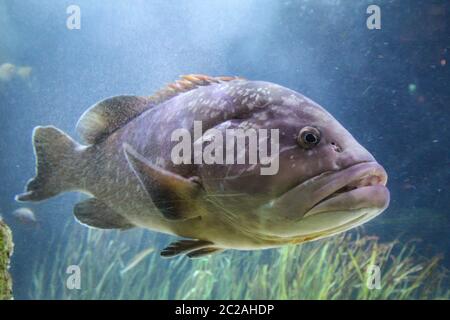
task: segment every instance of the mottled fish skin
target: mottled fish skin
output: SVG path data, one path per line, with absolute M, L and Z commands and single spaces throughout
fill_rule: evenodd
M 204 133 L 207 129 L 217 126 L 233 125 L 244 122 L 250 114 L 259 114 L 259 127 L 268 127 L 271 120 L 267 114 L 267 120 L 263 113 L 273 113 L 276 105 L 283 106 L 283 102 L 290 99 L 294 102 L 306 101 L 301 95 L 280 86 L 266 82 L 236 80 L 201 87 L 181 94 L 152 108 L 111 135 L 101 143 L 88 147 L 86 159 L 96 159 L 83 166 L 88 170 L 81 175 L 85 178 L 82 189 L 88 192 L 125 216 L 136 225 L 163 232 L 172 233 L 188 238 L 209 239 L 214 235 L 213 243 L 227 245 L 233 237 L 233 246 L 246 248 L 257 245 L 262 241 L 266 243 L 267 239 L 259 240 L 251 231 L 248 236 L 246 231 L 242 230 L 241 221 L 230 222 L 231 217 L 216 206 L 208 203 L 207 209 L 203 210 L 201 219 L 194 219 L 190 221 L 168 221 L 158 211 L 132 171 L 123 153 L 123 144 L 128 143 L 139 153 L 156 165 L 186 177 L 202 175 L 201 165 L 174 165 L 170 158 L 172 147 L 177 143 L 170 141 L 171 132 L 180 128 L 188 129 L 193 137 L 193 121 L 202 121 Z M 216 179 L 210 177 L 212 169 L 205 167 L 208 176 L 201 182 L 207 191 L 216 187 Z M 237 174 L 233 170 L 224 174 L 228 182 L 234 179 L 229 176 Z M 260 178 L 259 169 L 255 167 L 254 172 Z M 251 189 L 246 196 L 252 197 Z M 288 113 L 280 108 L 280 113 Z M 241 195 L 237 201 L 243 200 Z
M 65 167 L 74 168 L 73 172 L 69 170 L 65 190 L 81 191 L 93 196 L 107 206 L 103 210 L 108 217 L 108 207 L 126 221 L 124 228 L 138 226 L 157 231 L 213 243 L 215 248 L 204 248 L 205 253 L 229 248 L 240 249 L 254 249 L 275 247 L 288 243 L 298 243 L 322 237 L 326 233 L 297 234 L 288 228 L 296 225 L 311 208 L 305 206 L 297 216 L 290 213 L 280 214 L 268 207 L 293 189 L 315 179 L 325 179 L 329 173 L 340 172 L 363 176 L 362 170 L 376 170 L 377 183 L 385 184 L 386 176 L 382 168 L 373 169 L 344 170 L 358 164 L 375 163 L 373 156 L 356 141 L 347 130 L 322 107 L 299 93 L 269 82 L 226 79 L 227 81 L 218 80 L 189 90 L 159 103 L 150 101 L 147 110 L 112 133 L 100 142 L 87 146 L 75 145 L 75 158 L 65 157 Z M 177 142 L 171 141 L 171 132 L 181 128 L 188 129 L 193 137 L 193 121 L 202 121 L 203 132 L 213 127 L 221 131 L 233 128 L 279 129 L 280 137 L 279 172 L 274 175 L 260 175 L 261 165 L 193 164 L 174 165 L 171 160 L 171 151 Z M 192 211 L 189 219 L 172 220 L 165 218 L 143 185 L 130 162 L 124 146 L 134 151 L 153 165 L 182 177 L 198 179 L 202 192 L 198 198 L 185 200 L 186 210 Z M 297 140 L 299 130 L 306 126 L 314 126 L 320 129 L 322 136 L 319 147 L 309 150 L 300 149 Z M 380 204 L 372 211 L 378 214 L 388 205 L 388 194 L 382 189 L 380 195 Z M 330 234 L 349 228 L 334 229 Z M 26 200 L 32 196 L 20 196 Z

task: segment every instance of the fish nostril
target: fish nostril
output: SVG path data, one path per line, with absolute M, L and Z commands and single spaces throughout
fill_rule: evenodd
M 333 147 L 334 151 L 339 152 L 337 153 L 341 153 L 343 151 L 341 147 L 336 144 L 335 142 L 331 142 L 331 144 Z

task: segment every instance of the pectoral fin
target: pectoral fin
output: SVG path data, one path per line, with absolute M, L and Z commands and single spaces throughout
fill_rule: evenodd
M 125 218 L 120 215 L 114 211 L 101 201 L 95 198 L 91 198 L 76 204 L 74 208 L 74 214 L 76 218 L 80 223 L 93 227 L 103 229 L 128 229 L 135 226 Z
M 135 151 L 130 145 L 124 143 L 124 149 L 128 162 L 155 205 L 167 219 L 174 220 L 182 220 L 197 217 L 201 214 L 196 209 L 196 200 L 201 191 L 201 186 L 195 182 L 195 178 L 188 179 L 159 167 L 152 164 L 146 159 Z

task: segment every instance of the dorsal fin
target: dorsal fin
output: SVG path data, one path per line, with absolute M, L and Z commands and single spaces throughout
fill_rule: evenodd
M 181 79 L 168 85 L 151 96 L 147 97 L 131 96 L 124 95 L 108 98 L 97 103 L 88 109 L 80 118 L 76 127 L 77 131 L 85 142 L 90 144 L 94 144 L 99 142 L 154 105 L 164 102 L 177 95 L 184 92 L 189 91 L 201 86 L 206 86 L 215 83 L 230 81 L 243 78 L 235 77 L 214 77 L 203 75 L 192 74 L 180 76 Z
M 181 79 L 169 84 L 165 87 L 159 90 L 155 93 L 152 96 L 148 97 L 152 103 L 157 104 L 161 103 L 170 99 L 179 94 L 192 90 L 201 86 L 206 86 L 211 84 L 230 81 L 238 79 L 244 79 L 239 77 L 229 77 L 225 76 L 213 77 L 205 75 L 197 74 L 181 75 L 180 77 Z
M 88 109 L 80 118 L 76 126 L 77 131 L 86 143 L 93 144 L 97 143 L 145 111 L 153 105 L 149 99 L 145 97 L 123 95 L 108 98 L 97 103 Z

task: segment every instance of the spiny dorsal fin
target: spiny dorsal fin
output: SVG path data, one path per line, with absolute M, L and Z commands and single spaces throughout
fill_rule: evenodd
M 230 81 L 237 79 L 243 79 L 238 77 L 214 77 L 203 75 L 190 74 L 192 75 L 182 75 L 180 79 L 160 90 L 150 97 L 128 96 L 125 95 L 108 98 L 97 103 L 88 109 L 80 118 L 76 127 L 77 131 L 86 143 L 94 144 L 99 142 L 151 107 L 162 102 L 166 101 L 179 94 L 196 88 L 200 86 L 206 86 L 215 83 Z
M 97 143 L 145 111 L 153 105 L 148 98 L 144 97 L 123 95 L 108 98 L 97 103 L 88 109 L 80 118 L 76 126 L 77 131 L 86 143 L 93 144 Z
M 161 103 L 168 100 L 181 93 L 187 92 L 201 86 L 206 86 L 211 84 L 230 81 L 238 79 L 244 79 L 239 77 L 229 77 L 223 76 L 217 77 L 213 77 L 205 75 L 195 74 L 191 74 L 189 75 L 184 75 L 180 76 L 181 79 L 169 84 L 165 87 L 161 89 L 154 94 L 152 96 L 148 97 L 152 103 L 157 104 Z

